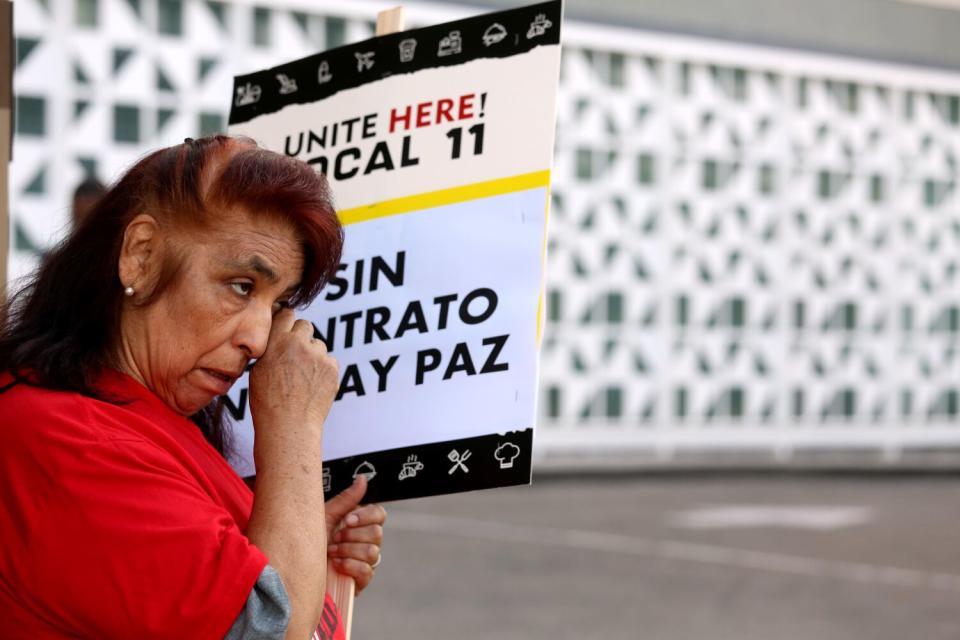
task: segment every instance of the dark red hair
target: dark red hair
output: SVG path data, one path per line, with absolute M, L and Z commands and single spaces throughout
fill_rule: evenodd
M 343 235 L 325 179 L 304 162 L 260 148 L 248 139 L 217 135 L 158 150 L 141 159 L 101 198 L 80 227 L 46 257 L 36 274 L 10 301 L 0 319 L 0 371 L 10 371 L 18 381 L 100 398 L 94 383 L 104 368 L 116 366 L 114 351 L 123 300 L 123 288 L 118 277 L 118 262 L 126 226 L 142 212 L 154 216 L 162 226 L 172 225 L 176 228 L 214 229 L 228 211 L 241 209 L 252 215 L 276 215 L 294 224 L 302 244 L 304 269 L 299 287 L 290 300 L 293 307 L 308 304 L 335 273 L 342 251 Z M 193 418 L 209 441 L 223 454 L 227 449 L 221 407 L 215 402 Z M 182 266 L 172 257 L 163 266 L 157 286 L 140 303 L 150 305 L 177 276 Z

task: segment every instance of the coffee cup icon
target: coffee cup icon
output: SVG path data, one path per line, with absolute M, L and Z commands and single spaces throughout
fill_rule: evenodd
M 410 38 L 402 41 L 399 44 L 400 62 L 409 62 L 413 60 L 417 43 L 415 39 Z

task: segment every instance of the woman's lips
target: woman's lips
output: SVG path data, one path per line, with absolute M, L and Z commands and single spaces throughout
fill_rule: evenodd
M 203 373 L 205 379 L 208 384 L 204 385 L 219 395 L 226 394 L 235 382 L 235 378 L 225 373 L 211 369 L 199 369 Z

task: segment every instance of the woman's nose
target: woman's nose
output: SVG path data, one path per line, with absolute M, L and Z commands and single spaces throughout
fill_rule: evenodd
M 255 305 L 250 305 L 247 309 L 234 337 L 234 344 L 245 352 L 251 358 L 258 358 L 262 356 L 267 346 L 272 322 L 273 313 L 271 306 Z

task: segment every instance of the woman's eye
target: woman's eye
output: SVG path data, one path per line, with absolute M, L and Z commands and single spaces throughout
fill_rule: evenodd
M 245 297 L 249 295 L 253 287 L 252 283 L 246 282 L 234 282 L 229 285 L 236 293 Z

